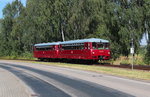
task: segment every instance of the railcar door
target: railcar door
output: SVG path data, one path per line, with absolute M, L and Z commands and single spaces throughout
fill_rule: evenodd
M 84 46 L 84 59 L 88 59 L 89 55 L 89 43 L 86 42 Z

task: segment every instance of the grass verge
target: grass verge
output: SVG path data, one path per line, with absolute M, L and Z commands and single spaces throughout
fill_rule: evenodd
M 99 66 L 91 65 L 75 64 L 68 63 L 52 62 L 45 62 L 29 61 L 20 61 L 23 62 L 36 63 L 41 64 L 55 66 L 70 68 L 83 70 L 96 72 L 101 73 L 102 73 L 118 76 L 125 77 L 133 79 L 144 80 L 150 81 L 150 71 L 137 70 L 133 70 L 133 71 L 129 69 L 118 68 L 110 67 L 106 67 L 101 65 Z M 17 61 L 19 61 L 18 59 Z

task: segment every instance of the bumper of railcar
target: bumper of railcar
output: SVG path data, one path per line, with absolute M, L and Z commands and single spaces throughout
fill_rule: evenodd
M 109 60 L 110 58 L 110 51 L 108 50 L 102 50 L 104 51 L 100 50 L 102 51 L 98 50 L 92 50 L 92 59 L 95 60 Z

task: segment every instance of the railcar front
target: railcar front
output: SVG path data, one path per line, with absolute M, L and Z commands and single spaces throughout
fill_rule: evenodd
M 108 42 L 92 42 L 91 45 L 92 45 L 91 52 L 91 56 L 93 59 L 94 60 L 109 60 L 110 58 L 110 43 Z

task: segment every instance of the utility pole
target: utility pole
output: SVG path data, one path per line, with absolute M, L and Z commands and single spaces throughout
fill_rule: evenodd
M 133 71 L 134 61 L 134 32 L 132 32 L 131 37 L 131 45 L 130 52 L 132 56 L 132 64 L 131 68 Z M 132 5 L 130 5 L 132 1 L 133 0 L 128 0 L 128 7 L 131 8 L 132 11 Z M 129 19 L 129 29 L 131 33 L 132 27 L 131 28 L 132 23 L 131 25 L 131 19 Z
M 132 55 L 132 64 L 131 68 L 133 71 L 134 59 L 134 47 L 133 40 L 133 36 L 131 42 L 131 47 L 130 51 Z

